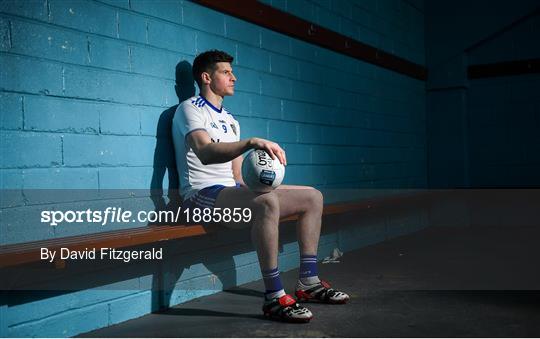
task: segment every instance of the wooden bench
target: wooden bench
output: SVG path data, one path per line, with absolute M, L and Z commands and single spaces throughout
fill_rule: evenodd
M 201 225 L 180 225 L 170 226 L 149 226 L 104 232 L 85 235 L 74 236 L 0 246 L 0 268 L 11 267 L 40 261 L 40 249 L 45 247 L 51 250 L 58 250 L 64 246 L 72 250 L 83 250 L 87 248 L 122 248 L 146 245 L 165 241 L 200 236 L 216 231 L 216 227 L 209 227 Z M 417 202 L 426 201 L 434 197 L 435 191 L 419 191 L 410 193 L 406 193 L 367 199 L 361 201 L 329 204 L 324 206 L 323 216 L 328 216 L 344 214 L 351 212 L 360 212 L 377 207 L 403 204 L 407 202 Z M 282 222 L 295 221 L 299 216 L 292 216 L 281 220 Z M 59 268 L 63 267 L 65 261 L 58 261 L 55 265 Z

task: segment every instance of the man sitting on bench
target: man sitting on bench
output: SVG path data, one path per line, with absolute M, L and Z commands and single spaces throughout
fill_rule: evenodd
M 317 268 L 317 251 L 320 234 L 323 197 L 319 191 L 311 187 L 283 185 L 268 193 L 255 193 L 244 185 L 241 174 L 242 154 L 251 149 L 262 149 L 286 166 L 286 152 L 276 143 L 260 138 L 240 139 L 240 127 L 238 122 L 222 105 L 224 96 L 233 96 L 236 79 L 231 66 L 233 57 L 222 51 L 212 50 L 198 55 L 193 62 L 193 75 L 200 90 L 200 94 L 182 102 L 178 107 L 173 120 L 172 131 L 183 199 L 183 208 L 250 208 L 253 216 L 249 225 L 234 222 L 222 223 L 226 227 L 235 228 L 251 226 L 252 240 L 257 252 L 266 290 L 263 311 L 266 316 L 292 322 L 309 322 L 313 315 L 308 309 L 297 304 L 295 299 L 284 292 L 278 269 L 278 235 L 280 218 L 298 214 L 297 231 L 300 253 L 300 274 L 295 293 L 299 301 L 315 301 L 332 304 L 342 304 L 348 301 L 349 295 L 331 288 L 329 284 L 319 279 Z

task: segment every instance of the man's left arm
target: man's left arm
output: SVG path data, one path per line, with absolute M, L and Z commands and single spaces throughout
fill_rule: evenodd
M 243 156 L 241 155 L 236 158 L 232 160 L 232 166 L 233 176 L 236 182 L 240 184 L 244 187 L 246 186 L 243 180 L 241 167 L 242 169 Z M 240 126 L 238 122 L 239 121 L 234 120 L 234 122 L 233 122 L 236 127 L 236 131 L 235 133 L 239 141 L 240 139 Z
M 241 166 L 242 168 L 243 156 L 241 155 L 236 158 L 232 160 L 232 168 L 233 176 L 235 180 L 235 182 L 239 183 L 242 186 L 246 186 L 243 180 L 242 175 Z

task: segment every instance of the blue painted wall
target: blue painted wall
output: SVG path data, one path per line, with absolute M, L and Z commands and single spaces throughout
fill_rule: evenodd
M 467 66 L 525 59 L 540 58 L 540 50 L 537 42 L 540 35 L 540 19 L 538 15 L 530 16 L 538 6 L 538 1 L 455 1 L 451 3 L 430 2 L 426 4 L 426 58 L 429 74 L 427 99 L 428 163 L 429 187 L 538 187 L 540 182 L 538 150 L 540 130 L 540 107 L 536 93 L 540 93 L 540 76 L 536 74 L 529 75 L 467 80 Z
M 1 0 L 0 9 L 1 188 L 5 194 L 2 200 L 1 245 L 130 227 L 141 225 L 112 224 L 106 229 L 96 226 L 53 228 L 38 222 L 40 211 L 46 208 L 84 209 L 111 206 L 149 210 L 165 205 L 167 199 L 150 200 L 147 190 L 177 186 L 169 127 L 178 97 L 185 98 L 194 92 L 193 82 L 189 79 L 189 66 L 197 53 L 212 48 L 224 49 L 235 56 L 234 70 L 239 79 L 235 96 L 224 101 L 242 125 L 243 137 L 260 136 L 280 142 L 288 152 L 286 183 L 312 185 L 327 190 L 341 188 L 414 188 L 426 185 L 425 83 L 285 36 L 186 1 L 104 0 L 95 1 L 47 0 L 23 1 Z M 112 270 L 115 287 L 102 291 L 89 290 L 53 295 L 37 294 L 0 304 L 2 333 L 11 336 L 68 336 L 133 318 L 159 308 L 261 277 L 248 238 L 240 245 L 231 246 L 228 259 L 200 263 L 208 249 L 178 254 L 177 260 L 163 263 L 159 274 L 151 271 L 129 279 Z M 424 64 L 424 9 L 422 1 L 381 0 L 377 1 L 274 1 L 270 4 L 420 64 Z M 374 221 L 372 228 L 379 228 L 375 242 L 426 225 L 415 211 L 411 219 Z M 362 245 L 371 235 L 351 230 L 358 238 L 333 232 L 321 240 L 320 256 L 326 256 L 336 245 L 348 250 Z M 285 270 L 297 266 L 297 246 L 291 239 L 280 251 L 280 266 Z M 156 294 L 153 288 L 164 286 L 178 286 L 167 295 Z M 56 194 L 35 189 L 81 189 Z M 351 198 L 337 194 L 332 200 Z M 359 239 L 344 244 L 343 239 Z M 215 272 L 223 272 L 214 280 Z M 180 84 L 177 94 L 175 80 Z

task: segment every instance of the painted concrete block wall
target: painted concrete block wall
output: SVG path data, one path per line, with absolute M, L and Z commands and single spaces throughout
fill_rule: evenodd
M 331 0 L 258 0 L 264 3 L 331 30 L 337 32 L 385 51 L 399 56 L 419 64 L 425 64 L 424 36 L 424 1 L 388 0 L 347 1 Z
M 1 161 L 0 165 L 1 187 L 10 199 L 2 199 L 2 217 L 1 243 L 5 244 L 104 231 L 98 226 L 52 228 L 37 222 L 39 211 L 51 207 L 80 209 L 122 206 L 136 210 L 153 210 L 155 206 L 145 190 L 174 186 L 174 167 L 169 131 L 165 126 L 179 100 L 175 91 L 175 68 L 179 62 L 191 63 L 197 53 L 212 48 L 224 49 L 235 56 L 234 70 L 239 79 L 235 97 L 225 99 L 225 104 L 241 122 L 243 137 L 258 136 L 270 138 L 282 144 L 288 153 L 287 183 L 313 185 L 322 189 L 422 187 L 426 183 L 425 150 L 425 104 L 424 83 L 287 37 L 186 1 L 102 0 L 38 0 L 26 2 L 2 0 L 0 4 L 0 49 Z M 117 281 L 127 286 L 118 294 L 89 290 L 51 297 L 35 296 L 33 301 L 2 305 L 2 332 L 12 336 L 43 335 L 66 336 L 109 325 L 148 313 L 157 307 L 151 289 L 133 289 L 130 281 Z M 393 50 L 400 56 L 420 61 L 423 54 L 421 2 L 412 7 L 407 3 L 363 9 L 370 25 L 360 28 L 364 22 L 346 21 L 341 9 L 313 2 L 308 6 L 320 6 L 320 17 L 328 27 L 349 26 L 363 42 L 361 34 Z M 244 249 L 236 255 L 245 259 L 243 264 L 232 268 L 239 283 L 260 278 L 252 251 Z M 282 252 L 285 270 L 295 267 L 295 250 L 292 244 Z M 44 193 L 33 189 L 81 189 L 66 195 Z M 322 240 L 321 256 L 334 247 L 332 240 Z M 171 299 L 177 301 L 198 296 L 186 292 Z M 182 96 L 193 92 L 193 85 L 181 87 Z M 113 224 L 107 230 L 140 225 Z M 397 27 L 408 27 L 414 32 L 410 37 Z M 335 12 L 334 16 L 323 17 L 326 7 Z M 123 312 L 126 304 L 133 305 L 129 312 Z M 392 19 L 385 22 L 385 9 Z M 195 284 L 190 277 L 184 284 Z
M 540 100 L 537 95 L 540 91 L 540 74 L 528 75 L 481 79 L 469 81 L 468 106 L 470 136 L 469 141 L 470 145 L 471 183 L 476 186 L 483 187 L 487 186 L 540 187 Z M 471 64 L 480 64 L 529 59 L 540 58 L 540 48 L 536 42 L 540 34 L 540 15 L 536 15 L 520 22 L 511 28 L 500 33 L 469 51 L 468 58 Z
M 238 93 L 224 102 L 242 124 L 243 137 L 258 136 L 270 138 L 282 144 L 290 156 L 285 183 L 312 185 L 322 188 L 359 188 L 418 187 L 426 184 L 424 83 L 287 37 L 188 2 L 163 2 L 158 6 L 145 1 L 117 2 L 47 0 L 24 3 L 4 0 L 2 4 L 2 92 L 0 97 L 3 109 L 2 129 L 2 188 L 16 190 L 8 206 L 22 213 L 33 204 L 23 196 L 29 189 L 146 189 L 173 186 L 168 179 L 175 173 L 168 130 L 159 125 L 160 118 L 169 117 L 178 99 L 174 90 L 174 68 L 179 61 L 191 63 L 196 53 L 211 48 L 222 48 L 235 56 L 235 70 L 238 77 Z M 416 8 L 404 4 L 388 8 L 397 23 L 414 21 L 414 26 L 421 26 L 421 16 L 409 14 Z M 52 232 L 29 232 L 22 241 L 65 235 L 63 230 L 57 229 Z M 385 7 L 381 5 L 371 16 L 378 18 Z M 18 238 L 3 238 L 4 243 L 18 242 Z
M 515 155 L 508 156 L 508 150 L 525 148 L 532 153 L 536 145 L 529 141 L 525 141 L 520 137 L 507 137 L 507 123 L 526 125 L 523 135 L 529 135 L 536 124 L 536 98 L 527 94 L 538 89 L 535 76 L 474 80 L 469 80 L 467 76 L 468 65 L 534 58 L 540 57 L 536 42 L 538 35 L 538 17 L 523 20 L 538 8 L 538 2 L 533 0 L 525 0 L 511 3 L 504 1 L 455 1 L 451 3 L 437 2 L 426 2 L 426 51 L 428 72 L 427 91 L 428 170 L 430 187 L 437 188 L 449 187 L 520 186 L 537 185 L 538 178 L 532 174 L 537 164 L 536 160 L 515 161 Z M 510 89 L 522 86 L 524 91 Z

